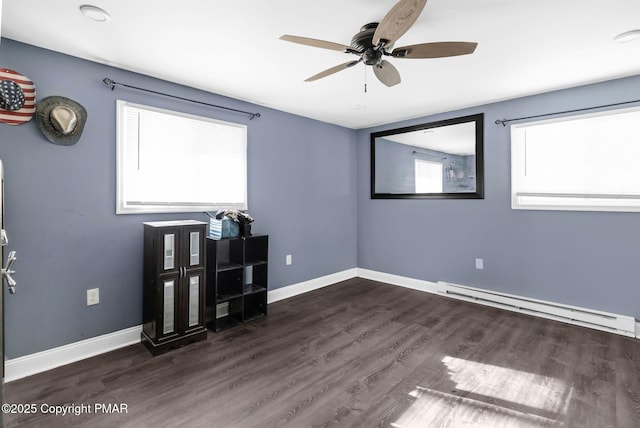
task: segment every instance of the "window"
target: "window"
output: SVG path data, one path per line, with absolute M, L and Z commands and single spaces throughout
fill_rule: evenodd
M 443 167 L 442 163 L 433 162 L 415 159 L 414 163 L 415 167 L 415 193 L 442 193 L 443 189 Z
M 521 124 L 511 125 L 512 209 L 574 210 L 597 211 L 640 211 L 640 107 Z
M 246 163 L 247 131 L 246 126 L 134 104 L 117 100 L 117 189 L 116 214 L 143 213 L 213 211 L 222 208 L 247 209 L 247 170 Z

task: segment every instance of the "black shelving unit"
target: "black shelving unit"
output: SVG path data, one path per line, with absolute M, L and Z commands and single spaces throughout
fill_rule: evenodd
M 219 239 L 207 238 L 207 257 L 206 324 L 208 328 L 217 332 L 242 323 L 262 318 L 267 315 L 268 267 L 268 235 L 254 235 L 246 237 Z

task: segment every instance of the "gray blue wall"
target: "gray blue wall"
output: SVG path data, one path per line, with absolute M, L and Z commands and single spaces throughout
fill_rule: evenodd
M 4 161 L 6 180 L 6 226 L 10 240 L 10 249 L 17 251 L 18 261 L 15 265 L 18 293 L 10 296 L 5 292 L 6 352 L 9 359 L 142 324 L 142 221 L 191 218 L 205 220 L 203 213 L 168 215 L 115 215 L 115 100 L 120 99 L 248 125 L 248 173 L 249 211 L 256 219 L 252 230 L 270 235 L 269 286 L 273 289 L 356 267 L 356 135 L 355 131 L 218 96 L 4 39 L 0 45 L 0 67 L 14 69 L 35 81 L 38 99 L 53 95 L 62 95 L 80 102 L 88 112 L 88 119 L 82 138 L 75 146 L 54 146 L 42 136 L 34 121 L 20 126 L 0 125 L 0 159 Z M 112 91 L 101 83 L 104 77 L 132 85 L 238 109 L 260 112 L 262 116 L 251 121 L 245 116 L 119 87 Z M 86 307 L 86 289 L 100 287 L 100 305 Z M 285 266 L 285 254 L 293 254 L 293 265 Z
M 510 209 L 510 128 L 492 123 L 497 119 L 520 117 L 640 99 L 640 76 L 623 79 L 487 105 L 359 131 L 358 144 L 358 267 L 430 281 L 441 280 L 567 304 L 640 317 L 640 213 L 579 212 L 563 211 L 516 211 Z M 369 195 L 370 187 L 369 133 L 477 113 L 485 113 L 484 165 L 485 177 L 485 200 L 370 200 Z M 484 258 L 484 270 L 475 270 L 475 258 Z

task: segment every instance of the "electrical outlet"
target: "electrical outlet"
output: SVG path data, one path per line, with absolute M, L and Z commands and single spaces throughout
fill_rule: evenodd
M 483 259 L 481 258 L 477 258 L 476 257 L 475 262 L 476 269 L 481 270 L 483 270 Z
M 99 288 L 95 288 L 93 289 L 89 289 L 86 291 L 87 295 L 87 306 L 99 304 Z
M 290 255 L 286 255 L 286 265 L 291 265 L 292 263 L 292 255 L 288 254 Z

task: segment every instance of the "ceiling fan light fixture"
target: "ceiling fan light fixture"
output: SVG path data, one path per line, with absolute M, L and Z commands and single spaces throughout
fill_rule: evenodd
M 96 6 L 90 5 L 81 5 L 79 8 L 80 12 L 85 16 L 90 19 L 99 22 L 105 22 L 110 19 L 110 15 L 104 10 Z
M 640 29 L 635 29 L 637 30 L 633 30 L 622 33 L 614 37 L 614 42 L 619 43 L 626 43 L 640 38 Z

